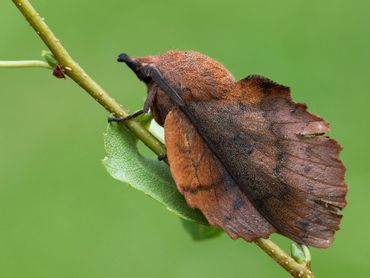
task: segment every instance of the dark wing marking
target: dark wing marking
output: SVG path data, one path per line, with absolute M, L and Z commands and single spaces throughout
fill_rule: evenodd
M 306 111 L 306 105 L 294 103 L 291 99 L 289 89 L 262 77 L 252 76 L 238 82 L 237 92 L 231 92 L 232 99 L 215 100 L 188 103 L 184 111 L 205 141 L 237 185 L 258 211 L 281 233 L 298 242 L 318 247 L 328 247 L 333 239 L 334 232 L 338 230 L 341 217 L 340 210 L 346 206 L 345 198 L 347 187 L 344 181 L 345 168 L 338 158 L 341 147 L 332 139 L 321 135 L 329 130 L 328 125 L 323 119 Z
M 200 209 L 207 219 L 210 224 L 221 227 L 233 238 L 241 237 L 249 241 L 262 237 L 267 238 L 271 233 L 276 231 L 274 227 L 257 211 L 245 195 L 235 183 L 218 159 L 208 147 L 202 138 L 188 119 L 177 107 L 167 115 L 165 123 L 165 137 L 167 149 L 167 155 L 169 162 L 171 171 L 179 190 L 184 196 L 191 207 Z

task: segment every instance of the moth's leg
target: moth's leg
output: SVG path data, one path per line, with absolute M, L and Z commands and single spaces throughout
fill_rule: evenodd
M 139 110 L 125 117 L 109 117 L 108 119 L 108 123 L 115 122 L 123 122 L 134 118 L 144 113 L 145 112 L 144 109 L 140 109 L 142 110 Z
M 148 95 L 145 101 L 143 109 L 143 110 L 146 114 L 150 109 L 154 101 L 157 91 L 157 89 L 155 88 L 153 88 L 149 90 Z
M 153 103 L 157 90 L 153 89 L 148 92 L 148 95 L 144 104 L 144 108 L 133 113 L 126 117 L 109 117 L 108 120 L 109 123 L 114 122 L 120 122 L 124 121 L 129 120 L 138 116 L 144 113 L 148 113 Z

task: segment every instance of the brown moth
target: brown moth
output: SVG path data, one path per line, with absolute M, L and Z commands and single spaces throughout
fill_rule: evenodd
M 120 55 L 118 61 L 125 62 L 148 87 L 148 94 L 143 111 L 151 110 L 155 120 L 164 127 L 168 158 L 170 169 L 179 191 L 184 195 L 189 206 L 200 209 L 211 225 L 221 227 L 234 239 L 241 237 L 247 241 L 252 241 L 258 238 L 267 238 L 271 233 L 278 232 L 299 243 L 327 249 L 331 243 L 341 220 L 341 209 L 345 207 L 347 187 L 344 180 L 345 167 L 338 157 L 341 147 L 336 141 L 324 135 L 329 129 L 328 123 L 318 116 L 308 112 L 305 105 L 292 102 L 289 88 L 257 75 L 251 75 L 237 82 L 231 74 L 222 64 L 202 54 L 192 51 L 170 51 L 162 55 L 139 58 L 131 58 L 125 54 Z

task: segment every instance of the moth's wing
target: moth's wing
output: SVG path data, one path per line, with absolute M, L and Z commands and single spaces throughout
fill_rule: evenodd
M 241 237 L 249 241 L 262 237 L 267 238 L 275 229 L 266 220 L 254 207 L 245 195 L 235 183 L 218 159 L 208 147 L 195 128 L 179 108 L 176 108 L 167 115 L 165 123 L 165 138 L 167 149 L 167 154 L 172 174 L 179 190 L 185 197 L 188 203 L 191 207 L 200 209 L 207 219 L 210 224 L 222 228 L 233 238 Z
M 298 242 L 318 247 L 326 248 L 332 243 L 334 232 L 338 230 L 341 217 L 340 210 L 346 206 L 345 198 L 347 187 L 344 181 L 345 168 L 338 158 L 341 148 L 333 139 L 321 135 L 329 130 L 328 125 L 323 119 L 306 111 L 306 105 L 294 103 L 291 99 L 289 89 L 260 76 L 252 76 L 238 82 L 234 91 L 229 94 L 229 98 L 204 102 L 193 102 L 187 104 L 187 113 L 197 131 L 215 155 L 214 161 L 221 165 L 232 181 L 242 193 L 243 199 L 246 197 L 258 212 L 281 233 Z M 183 146 L 179 146 L 177 157 L 171 154 L 178 143 L 174 137 L 166 141 L 169 146 L 169 157 L 175 180 L 182 170 L 180 160 L 173 166 L 177 158 L 183 156 L 194 147 L 193 140 L 179 130 L 177 134 L 183 137 L 183 143 L 188 147 L 181 153 Z M 179 188 L 202 188 L 196 183 L 192 183 L 193 174 L 189 173 L 188 184 L 180 183 Z M 249 221 L 249 214 L 240 214 L 235 216 L 231 213 L 239 221 Z M 204 211 L 198 201 L 191 201 L 192 205 Z M 240 229 L 234 233 L 241 235 L 244 231 Z M 213 169 L 207 169 L 209 175 L 213 173 Z M 196 159 L 192 157 L 191 162 L 198 163 Z M 199 163 L 199 169 L 206 166 Z M 218 206 L 224 206 L 220 200 Z M 232 195 L 226 190 L 225 195 Z M 166 135 L 172 132 L 167 130 Z

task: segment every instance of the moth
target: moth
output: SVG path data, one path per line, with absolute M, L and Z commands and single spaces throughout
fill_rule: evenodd
M 293 102 L 289 88 L 261 76 L 251 75 L 237 82 L 233 76 L 222 64 L 204 55 L 194 51 L 170 51 L 161 55 L 136 58 L 132 58 L 125 54 L 119 56 L 118 61 L 123 62 L 147 85 L 148 92 L 143 110 L 132 115 L 151 111 L 156 122 L 164 127 L 169 166 L 178 189 L 184 196 L 190 207 L 200 209 L 210 224 L 224 229 L 232 239 L 242 238 L 249 242 L 259 238 L 267 238 L 272 233 L 279 233 L 299 243 L 321 248 L 327 248 L 333 240 L 334 233 L 338 230 L 341 218 L 341 211 L 346 205 L 347 186 L 344 180 L 345 168 L 339 157 L 341 146 L 334 140 L 324 135 L 329 131 L 328 123 L 320 117 L 307 111 L 307 105 Z

